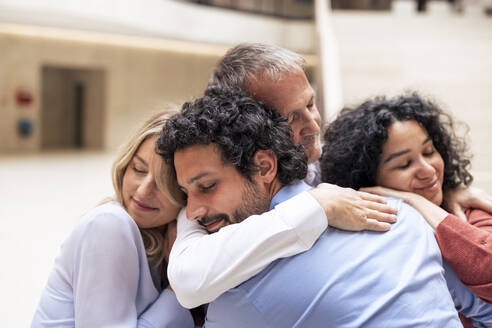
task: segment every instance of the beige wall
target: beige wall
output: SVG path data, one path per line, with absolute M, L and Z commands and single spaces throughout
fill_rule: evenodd
M 492 195 L 492 153 L 490 128 L 492 124 L 492 20 L 479 12 L 472 12 L 470 7 L 470 12 L 463 16 L 456 17 L 430 11 L 428 15 L 416 15 L 403 13 L 390 15 L 379 13 L 369 15 L 359 12 L 335 12 L 333 22 L 339 45 L 344 103 L 349 106 L 357 104 L 367 98 L 377 95 L 396 95 L 408 90 L 416 90 L 437 100 L 444 109 L 452 113 L 457 120 L 463 121 L 469 125 L 469 145 L 474 155 L 472 162 L 472 172 L 476 178 L 473 185 L 484 188 Z M 449 9 L 443 2 L 444 9 Z
M 206 85 L 211 70 L 226 48 L 222 47 L 204 47 L 188 48 L 181 50 L 174 44 L 168 47 L 165 41 L 148 39 L 144 45 L 129 37 L 127 45 L 121 39 L 116 43 L 107 35 L 107 42 L 99 36 L 94 35 L 93 42 L 89 33 L 81 37 L 75 33 L 71 40 L 70 34 L 53 35 L 42 29 L 29 30 L 25 33 L 15 33 L 10 30 L 6 32 L 0 28 L 0 47 L 2 54 L 0 58 L 0 110 L 5 118 L 0 121 L 0 152 L 20 152 L 41 149 L 41 132 L 43 128 L 41 117 L 41 74 L 43 66 L 104 71 L 104 85 L 92 91 L 100 94 L 88 98 L 97 99 L 104 91 L 104 114 L 102 120 L 98 120 L 95 115 L 90 116 L 86 125 L 92 127 L 87 144 L 97 147 L 98 134 L 103 133 L 103 148 L 112 149 L 119 145 L 151 111 L 161 108 L 163 104 L 171 102 L 179 104 L 201 93 Z M 20 138 L 16 132 L 16 121 L 21 118 L 31 119 L 35 125 L 34 134 L 28 138 Z M 19 108 L 15 101 L 15 93 L 18 88 L 24 88 L 34 94 L 34 103 L 27 108 Z M 94 105 L 89 102 L 87 106 L 94 109 Z M 102 123 L 104 129 L 99 129 L 97 125 Z M 60 97 L 59 102 L 65 101 Z

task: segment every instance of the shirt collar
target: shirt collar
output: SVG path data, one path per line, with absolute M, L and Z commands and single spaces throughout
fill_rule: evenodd
M 282 187 L 276 194 L 271 201 L 269 210 L 272 210 L 276 205 L 293 197 L 302 192 L 313 188 L 307 184 L 303 181 L 298 181 L 290 185 Z

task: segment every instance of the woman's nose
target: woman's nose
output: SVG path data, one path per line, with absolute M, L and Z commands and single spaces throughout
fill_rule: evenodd
M 152 176 L 146 176 L 141 182 L 138 188 L 137 192 L 143 197 L 147 197 L 153 195 L 154 192 L 156 188 L 155 182 Z
M 435 170 L 433 166 L 428 162 L 425 160 L 421 160 L 419 164 L 418 175 L 419 178 L 422 179 L 433 178 L 435 174 Z

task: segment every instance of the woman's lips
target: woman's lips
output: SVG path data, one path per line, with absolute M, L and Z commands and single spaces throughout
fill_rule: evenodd
M 136 208 L 142 211 L 152 211 L 157 209 L 152 207 L 151 207 L 133 198 L 133 203 Z
M 422 191 L 426 193 L 433 192 L 437 191 L 439 188 L 439 182 L 436 178 L 436 180 L 429 184 L 421 188 L 417 188 L 417 189 Z

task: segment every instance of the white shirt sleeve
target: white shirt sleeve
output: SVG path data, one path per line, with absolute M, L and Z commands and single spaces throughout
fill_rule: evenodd
M 327 219 L 324 211 L 316 200 L 305 191 L 278 205 L 272 211 L 250 217 L 240 223 L 227 226 L 210 235 L 196 221 L 188 220 L 184 209 L 179 213 L 177 228 L 177 238 L 173 246 L 168 267 L 168 278 L 178 300 L 184 307 L 191 308 L 212 301 L 226 291 L 245 281 L 262 270 L 272 262 L 278 259 L 295 255 L 310 249 L 316 240 L 327 227 Z

